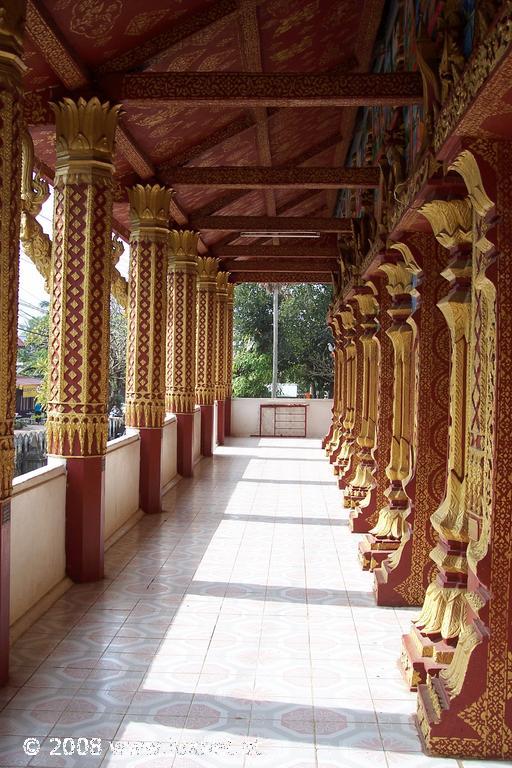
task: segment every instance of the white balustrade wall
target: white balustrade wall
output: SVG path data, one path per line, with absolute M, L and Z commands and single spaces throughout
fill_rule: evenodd
M 293 404 L 307 404 L 307 429 L 306 438 L 323 438 L 328 431 L 331 423 L 333 399 L 324 399 L 278 398 L 274 400 L 270 398 L 233 398 L 232 403 L 231 432 L 233 437 L 246 437 L 259 434 L 260 404 L 276 404 L 280 405 Z

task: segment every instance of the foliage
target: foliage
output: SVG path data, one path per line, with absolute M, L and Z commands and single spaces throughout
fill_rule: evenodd
M 312 391 L 313 396 L 320 397 L 331 394 L 333 379 L 331 353 L 329 347 L 333 339 L 325 321 L 332 295 L 330 286 L 301 284 L 281 286 L 279 324 L 279 382 L 297 383 L 300 392 Z M 264 286 L 253 284 L 242 284 L 237 286 L 235 292 L 233 393 L 240 397 L 257 397 L 268 396 L 272 375 L 272 296 Z
M 233 363 L 233 393 L 235 397 L 265 397 L 269 395 L 268 383 L 272 378 L 272 359 L 268 355 L 260 353 L 253 348 L 252 349 L 249 341 L 246 348 L 236 352 Z
M 40 306 L 42 314 L 27 320 L 22 332 L 25 347 L 18 349 L 18 374 L 42 378 L 43 382 L 39 392 L 37 400 L 47 406 L 49 315 L 49 302 L 42 302 Z M 126 341 L 127 327 L 125 313 L 113 298 L 111 301 L 109 376 L 109 389 L 108 412 L 115 405 L 119 406 L 124 401 L 125 393 L 126 353 Z
M 111 297 L 110 308 L 110 341 L 109 364 L 109 393 L 108 412 L 115 406 L 119 407 L 124 402 L 125 398 L 126 356 L 127 322 L 125 312 L 115 300 Z

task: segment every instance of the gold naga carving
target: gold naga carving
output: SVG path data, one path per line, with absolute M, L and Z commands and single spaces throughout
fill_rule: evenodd
M 415 310 L 417 293 L 416 281 L 421 271 L 409 247 L 401 242 L 390 246 L 402 256 L 394 263 L 383 263 L 378 268 L 387 275 L 389 293 L 394 301 L 388 312 L 393 322 L 387 332 L 392 344 L 394 353 L 394 373 L 392 435 L 389 462 L 385 472 L 391 484 L 385 493 L 389 502 L 379 513 L 376 525 L 369 533 L 388 550 L 398 550 L 395 554 L 391 553 L 388 559 L 389 569 L 395 568 L 400 556 L 400 545 L 404 536 L 410 535 L 407 523 L 411 502 L 406 489 L 414 471 L 416 431 L 417 365 L 417 326 L 412 316 Z
M 121 238 L 114 236 L 112 239 L 112 266 L 111 289 L 111 294 L 117 302 L 125 311 L 127 310 L 128 296 L 128 282 L 119 272 L 116 265 L 124 251 L 124 245 Z
M 376 468 L 374 453 L 376 448 L 378 405 L 379 345 L 376 335 L 380 327 L 378 320 L 380 308 L 377 299 L 377 289 L 373 283 L 369 282 L 355 292 L 355 298 L 362 316 L 361 329 L 362 327 L 361 342 L 363 350 L 363 384 L 360 432 L 356 440 L 359 447 L 357 470 L 354 477 L 345 490 L 344 499 L 344 506 L 348 508 L 363 507 L 368 505 L 375 484 L 374 473 Z
M 166 374 L 166 410 L 175 413 L 193 413 L 195 404 L 195 351 L 197 314 L 196 309 L 197 251 L 198 233 L 190 230 L 178 230 L 172 229 L 169 234 L 168 299 Z
M 196 342 L 196 402 L 200 405 L 213 405 L 215 398 L 215 370 L 216 348 L 216 305 L 217 277 L 219 266 L 219 260 L 212 257 L 197 257 L 197 319 Z
M 38 174 L 33 175 L 34 165 L 34 149 L 32 139 L 28 130 L 24 130 L 22 136 L 22 170 L 20 240 L 25 254 L 30 258 L 45 281 L 45 290 L 50 293 L 51 263 L 51 239 L 44 231 L 36 217 L 41 211 L 43 205 L 48 199 L 50 195 L 50 190 L 48 182 Z

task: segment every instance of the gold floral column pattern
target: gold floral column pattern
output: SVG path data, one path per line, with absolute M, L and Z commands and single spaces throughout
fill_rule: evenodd
M 168 272 L 167 352 L 166 375 L 166 411 L 176 413 L 193 413 L 195 404 L 195 359 L 196 313 L 197 249 L 198 234 L 189 230 L 171 230 L 170 235 L 170 258 Z
M 226 400 L 225 427 L 226 435 L 231 434 L 231 407 L 232 389 L 233 367 L 233 342 L 234 320 L 234 285 L 228 282 L 227 291 L 227 323 L 226 346 Z
M 50 191 L 48 182 L 39 175 L 33 175 L 34 167 L 34 149 L 32 139 L 29 133 L 26 129 L 22 136 L 22 145 L 23 151 L 21 199 L 22 203 L 20 234 L 20 239 L 25 253 L 33 262 L 45 281 L 45 289 L 49 292 L 51 265 L 51 239 L 43 230 L 41 225 L 36 218 L 41 211 L 43 205 L 49 197 Z
M 198 257 L 197 264 L 197 323 L 196 346 L 196 402 L 200 405 L 213 405 L 215 400 L 215 386 L 216 336 L 216 297 L 217 287 L 218 259 L 210 257 Z
M 343 428 L 345 393 L 345 387 L 344 376 L 345 372 L 344 357 L 344 344 L 343 327 L 341 323 L 340 318 L 333 307 L 330 313 L 328 321 L 333 337 L 334 344 L 333 357 L 333 367 L 334 375 L 332 419 L 329 431 L 325 438 L 325 446 L 326 454 L 330 457 L 336 458 L 336 450 L 341 446 L 343 435 Z
M 131 248 L 128 299 L 127 324 L 126 425 L 138 428 L 162 428 L 165 416 L 165 357 L 166 339 L 165 335 L 167 302 L 166 283 L 169 244 L 168 213 L 172 191 L 157 185 L 138 185 L 128 189 L 131 223 L 130 244 Z
M 23 0 L 3 1 L 0 19 L 0 206 L 0 685 L 7 682 L 9 658 L 10 540 L 10 502 L 14 464 L 13 422 L 15 411 L 19 257 L 22 107 L 22 74 L 25 66 L 21 62 L 25 5 Z
M 376 437 L 378 402 L 379 344 L 376 335 L 379 329 L 377 291 L 374 284 L 370 282 L 358 288 L 355 296 L 362 318 L 361 328 L 362 332 L 360 337 L 363 350 L 363 383 L 361 401 L 361 428 L 356 441 L 359 447 L 357 470 L 354 477 L 345 490 L 344 499 L 344 506 L 353 509 L 368 506 L 375 483 L 374 475 L 376 468 L 374 453 L 376 446 Z
M 56 119 L 56 166 L 54 200 L 54 235 L 52 251 L 52 265 L 49 366 L 48 453 L 69 456 L 91 456 L 104 454 L 106 449 L 109 328 L 109 304 L 111 273 L 110 253 L 112 232 L 112 185 L 114 137 L 120 106 L 111 107 L 94 97 L 88 101 L 80 98 L 76 102 L 68 98 L 53 106 Z

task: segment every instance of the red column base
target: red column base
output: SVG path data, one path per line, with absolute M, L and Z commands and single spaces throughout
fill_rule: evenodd
M 225 427 L 225 436 L 227 437 L 231 436 L 231 415 L 232 401 L 231 397 L 227 397 L 225 401 L 225 417 L 224 421 Z
M 161 447 L 163 430 L 158 428 L 140 428 L 140 470 L 139 501 L 140 507 L 146 514 L 156 514 L 161 512 Z
M 4 685 L 8 682 L 9 672 L 9 639 L 10 617 L 10 507 L 10 499 L 5 499 L 0 504 L 0 686 Z
M 411 691 L 417 690 L 419 684 L 425 684 L 428 674 L 436 674 L 446 665 L 438 660 L 438 656 L 447 664 L 453 654 L 454 648 L 443 642 L 435 643 L 419 631 L 413 623 L 409 635 L 403 635 L 400 662 L 400 670 L 405 682 Z
M 358 558 L 363 570 L 373 570 L 381 564 L 388 556 L 391 552 L 398 548 L 399 544 L 399 540 L 379 540 L 372 534 L 367 534 L 360 542 L 358 548 Z
M 177 421 L 177 472 L 183 477 L 193 477 L 193 445 L 194 417 L 194 413 L 176 413 Z
M 370 503 L 365 508 L 357 507 L 350 512 L 349 521 L 350 529 L 352 533 L 369 533 L 376 521 L 376 515 L 377 511 L 376 504 L 376 489 L 373 489 L 371 496 Z
M 66 571 L 70 578 L 77 582 L 87 582 L 101 580 L 104 575 L 104 490 L 105 456 L 97 456 L 88 458 L 74 457 L 67 459 L 66 522 Z
M 217 443 L 220 445 L 224 445 L 225 439 L 225 400 L 217 400 Z
M 213 454 L 213 436 L 214 414 L 214 405 L 200 405 L 201 419 L 201 455 L 204 457 L 211 457 Z

